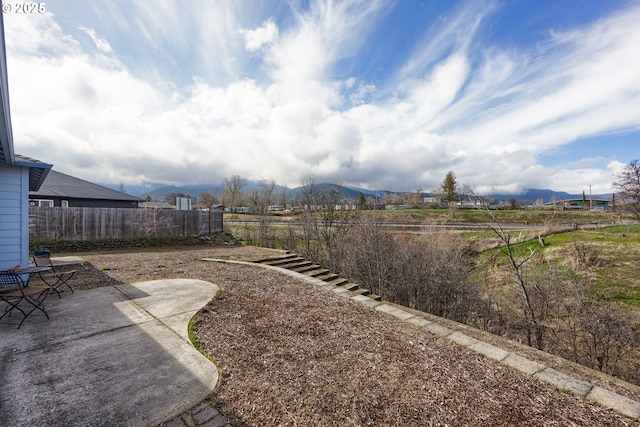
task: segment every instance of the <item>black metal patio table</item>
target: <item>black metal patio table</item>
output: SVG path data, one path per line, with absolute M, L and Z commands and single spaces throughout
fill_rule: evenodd
M 34 275 L 40 275 L 43 273 L 51 271 L 52 269 L 51 267 L 43 266 L 32 266 L 34 267 L 29 267 L 21 269 L 14 273 L 21 276 L 28 275 L 28 277 L 25 283 L 25 287 L 28 287 L 31 279 Z
M 0 316 L 0 321 L 6 316 L 11 316 L 14 309 L 18 311 L 22 314 L 22 319 L 18 325 L 18 329 L 30 314 L 37 310 L 41 311 L 48 319 L 49 317 L 44 307 L 44 301 L 51 290 L 50 286 L 33 286 L 27 287 L 27 284 L 33 275 L 47 271 L 46 268 L 39 268 L 29 267 L 29 268 L 17 270 L 17 269 L 0 270 L 0 301 L 8 304 L 4 307 L 4 311 Z M 25 307 L 19 306 L 22 301 L 28 302 L 29 306 Z M 26 283 L 22 278 L 24 275 L 29 276 Z

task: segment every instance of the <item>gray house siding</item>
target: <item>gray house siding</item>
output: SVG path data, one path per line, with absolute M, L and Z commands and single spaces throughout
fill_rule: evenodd
M 28 205 L 27 201 L 29 182 L 29 170 L 26 168 L 0 165 L 0 267 L 9 267 L 17 264 L 28 265 Z
M 94 199 L 79 199 L 68 197 L 60 198 L 62 197 L 42 196 L 30 196 L 30 201 L 45 200 L 49 200 L 53 201 L 53 207 L 63 207 L 62 203 L 63 200 L 68 202 L 68 206 L 64 207 L 75 207 L 104 208 L 134 208 L 138 207 L 138 202 L 134 201 L 129 201 Z

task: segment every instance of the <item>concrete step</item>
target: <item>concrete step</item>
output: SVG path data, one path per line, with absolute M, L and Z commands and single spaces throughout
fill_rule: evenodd
M 337 274 L 333 273 L 328 273 L 324 275 L 317 276 L 315 277 L 326 282 L 329 282 L 338 278 L 340 277 Z
M 330 271 L 326 269 L 320 269 L 316 271 L 306 272 L 305 274 L 311 277 L 317 278 L 318 276 L 322 276 L 330 273 Z
M 320 279 L 330 285 L 342 288 L 342 292 L 350 292 L 353 296 L 358 295 L 364 295 L 376 301 L 382 301 L 381 296 L 372 293 L 368 290 L 360 287 L 359 285 L 352 283 L 336 274 L 315 264 L 296 254 L 292 254 L 274 258 L 267 258 L 255 261 L 253 262 L 284 268 L 304 274 L 311 277 Z
M 293 270 L 300 273 L 305 273 L 306 275 L 306 272 L 315 270 L 320 269 L 320 266 L 315 264 L 311 264 L 311 265 L 297 269 Z
M 311 265 L 312 265 L 312 263 L 308 261 L 294 261 L 292 262 L 278 265 L 278 267 L 287 268 L 285 269 L 293 270 Z
M 366 289 L 360 288 L 358 288 L 351 291 L 354 296 L 357 295 L 361 295 L 368 296 L 370 293 L 370 291 Z
M 287 255 L 278 257 L 265 258 L 252 261 L 255 263 L 267 263 L 276 262 L 280 260 L 291 259 L 296 258 L 300 258 L 298 255 L 294 254 L 289 254 L 291 255 Z
M 292 258 L 281 259 L 277 260 L 264 262 L 264 264 L 270 265 L 273 266 L 284 266 L 288 264 L 290 264 L 307 261 L 303 258 L 301 257 L 294 257 Z
M 348 283 L 348 280 L 343 278 L 338 278 L 328 282 L 332 285 L 335 286 L 342 286 Z
M 357 284 L 351 283 L 347 283 L 343 285 L 342 286 L 340 286 L 349 291 L 354 291 L 360 288 L 359 287 Z

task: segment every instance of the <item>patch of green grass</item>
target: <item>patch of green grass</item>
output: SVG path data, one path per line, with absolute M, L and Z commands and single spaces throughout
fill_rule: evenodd
M 604 299 L 622 302 L 634 307 L 640 308 L 640 285 L 639 287 L 636 280 L 632 280 L 624 275 L 620 275 L 616 268 L 606 268 L 597 271 L 597 278 L 591 287 L 592 293 L 598 297 Z
M 189 320 L 188 327 L 188 335 L 189 339 L 194 347 L 203 354 L 201 347 L 194 330 L 195 320 L 196 315 Z
M 545 237 L 545 246 L 541 247 L 537 239 L 528 240 L 512 245 L 512 250 L 517 254 L 518 258 L 522 258 L 534 250 L 545 255 L 545 259 L 555 263 L 562 270 L 568 268 L 565 263 L 581 245 L 586 245 L 586 249 L 597 256 L 600 261 L 597 265 L 590 266 L 588 275 L 591 282 L 591 291 L 596 297 L 608 300 L 622 302 L 636 308 L 640 308 L 640 278 L 637 273 L 640 269 L 640 225 L 625 225 L 608 227 L 595 231 L 578 230 L 550 235 Z M 480 255 L 480 260 L 486 261 L 496 256 L 496 248 Z M 506 256 L 503 249 L 498 256 L 498 260 L 503 260 Z M 581 277 L 585 276 L 585 271 L 575 271 Z M 463 234 L 468 237 L 476 234 Z

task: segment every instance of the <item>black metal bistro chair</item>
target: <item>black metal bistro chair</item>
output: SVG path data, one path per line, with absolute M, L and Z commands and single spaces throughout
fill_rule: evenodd
M 77 270 L 61 270 L 60 268 L 56 269 L 53 264 L 49 255 L 35 255 L 32 260 L 37 267 L 50 267 L 52 272 L 39 274 L 39 276 L 44 282 L 50 286 L 53 291 L 57 294 L 60 299 L 61 296 L 60 292 L 58 289 L 63 286 L 65 286 L 73 293 L 74 291 L 68 282 L 75 274 Z
M 35 310 L 40 310 L 49 319 L 44 307 L 44 302 L 50 290 L 50 286 L 26 286 L 21 277 L 13 270 L 0 270 L 0 301 L 6 302 L 7 304 L 0 318 L 1 321 L 6 315 L 11 316 L 14 310 L 18 310 L 23 317 L 18 325 L 18 329 L 30 314 L 31 315 Z

